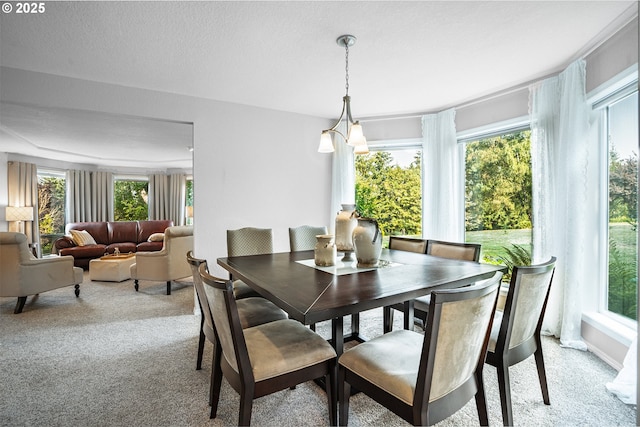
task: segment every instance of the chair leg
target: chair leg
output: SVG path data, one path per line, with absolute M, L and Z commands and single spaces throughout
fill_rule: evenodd
M 408 301 L 404 302 L 404 329 L 413 331 L 414 327 L 414 303 L 413 299 Z
M 337 369 L 336 365 L 332 362 L 329 373 L 325 377 L 325 389 L 328 401 L 329 419 L 329 426 L 337 426 L 337 398 L 336 394 L 337 390 Z
M 389 306 L 385 306 L 383 309 L 383 333 L 387 333 L 392 331 L 393 327 L 394 310 L 393 308 Z
M 22 311 L 26 302 L 27 297 L 25 296 L 21 297 L 18 297 L 18 299 L 14 310 L 14 314 L 20 314 Z
M 138 292 L 139 288 L 139 283 L 137 279 L 135 279 L 134 282 L 134 287 L 136 292 Z
M 216 342 L 214 346 L 214 354 L 212 362 L 210 390 L 210 403 L 211 407 L 210 416 L 211 419 L 215 418 L 217 414 L 217 410 L 219 402 L 222 379 L 221 361 L 222 353 L 220 343 Z
M 204 347 L 206 338 L 204 333 L 203 330 L 204 320 L 204 316 L 201 316 L 201 325 L 199 339 L 198 347 L 197 360 L 196 370 L 201 370 L 202 366 L 202 363 Z
M 80 291 L 80 286 L 81 285 L 77 284 L 75 286 L 74 292 L 76 297 L 79 297 Z
M 489 426 L 486 396 L 485 394 L 482 375 L 481 371 L 476 373 L 476 379 L 478 390 L 475 395 L 476 404 L 479 420 L 481 426 Z
M 535 359 L 542 393 L 543 397 L 543 400 L 546 405 L 550 405 L 550 401 L 548 388 L 545 369 L 543 356 L 541 344 L 539 336 L 537 340 L 537 349 L 534 354 Z
M 341 367 L 338 367 L 338 382 L 337 386 L 338 390 L 338 398 L 339 402 L 338 406 L 339 416 L 339 426 L 347 426 L 348 422 L 349 406 L 349 400 L 351 393 L 351 385 L 345 381 L 345 368 Z
M 166 290 L 167 295 L 171 295 L 171 281 L 167 281 L 167 292 Z
M 251 420 L 251 416 L 253 400 L 253 387 L 245 387 L 240 394 L 240 400 L 239 421 L 238 426 L 250 426 Z
M 512 426 L 513 422 L 511 401 L 508 365 L 503 361 L 496 366 L 497 372 L 500 397 L 502 409 L 503 425 L 506 426 Z

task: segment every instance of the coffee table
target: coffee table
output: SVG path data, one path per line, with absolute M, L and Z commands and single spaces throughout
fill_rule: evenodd
M 111 255 L 107 255 L 97 259 L 91 260 L 89 264 L 89 270 L 90 280 L 95 281 L 106 281 L 121 282 L 131 278 L 130 271 L 130 266 L 135 263 L 135 253 L 127 253 L 129 254 Z

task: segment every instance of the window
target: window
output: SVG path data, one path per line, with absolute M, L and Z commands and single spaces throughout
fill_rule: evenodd
M 530 130 L 520 128 L 503 133 L 489 134 L 464 141 L 465 147 L 465 241 L 482 244 L 482 258 L 484 262 L 509 265 L 530 265 L 532 244 L 532 186 L 530 140 Z
M 65 196 L 66 192 L 65 183 L 65 173 L 61 171 L 38 169 L 38 215 L 40 238 L 40 244 L 42 255 L 50 255 L 52 251 L 53 242 L 59 237 L 64 235 L 66 221 L 65 218 Z
M 603 107 L 608 155 L 608 209 L 604 210 L 608 213 L 608 277 L 605 296 L 604 310 L 629 319 L 637 320 L 637 300 L 638 232 L 637 228 L 638 164 L 638 89 L 633 93 L 614 97 Z
M 193 178 L 189 177 L 186 181 L 186 221 L 186 225 L 193 225 Z
M 368 148 L 372 151 L 368 154 L 355 156 L 356 183 L 356 203 L 357 209 L 361 216 L 377 219 L 384 236 L 397 235 L 415 236 L 420 237 L 422 233 L 422 225 L 421 142 L 413 141 L 378 143 L 370 143 Z
M 115 221 L 127 221 L 144 220 L 148 219 L 148 179 L 145 177 L 116 177 L 114 183 L 114 217 Z

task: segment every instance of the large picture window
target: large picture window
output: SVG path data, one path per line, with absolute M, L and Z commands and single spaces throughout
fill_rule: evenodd
M 64 235 L 66 221 L 65 216 L 65 196 L 66 192 L 65 185 L 65 172 L 62 171 L 38 169 L 38 216 L 40 239 L 40 244 L 42 255 L 50 255 L 52 252 L 53 242 L 58 238 Z
M 608 234 L 608 280 L 606 292 L 605 310 L 628 319 L 637 320 L 638 248 L 638 219 L 637 215 L 638 191 L 638 91 L 614 100 L 605 107 L 604 114 L 607 149 L 609 154 L 608 165 Z
M 148 179 L 144 178 L 119 177 L 114 180 L 114 217 L 115 221 L 127 221 L 144 220 L 148 219 Z
M 532 240 L 532 187 L 530 140 L 530 130 L 524 129 L 495 135 L 480 137 L 465 143 L 465 241 L 482 244 L 482 261 L 490 263 L 512 265 L 529 265 L 531 260 Z
M 407 144 L 387 144 L 383 146 L 370 143 L 370 153 L 365 155 L 357 155 L 355 159 L 356 181 L 356 205 L 361 216 L 375 218 L 378 222 L 387 242 L 389 235 L 422 236 L 422 183 L 421 160 L 422 154 L 420 144 L 416 142 Z

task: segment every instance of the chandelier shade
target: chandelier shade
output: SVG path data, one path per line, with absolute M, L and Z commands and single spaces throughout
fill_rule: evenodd
M 333 142 L 332 133 L 339 135 L 347 145 L 354 147 L 354 154 L 365 154 L 369 152 L 366 140 L 363 133 L 362 127 L 358 121 L 354 121 L 352 117 L 350 103 L 351 99 L 348 93 L 349 87 L 349 64 L 348 59 L 349 51 L 349 47 L 355 44 L 356 40 L 355 36 L 349 35 L 341 35 L 336 41 L 338 45 L 345 48 L 346 75 L 345 80 L 345 86 L 346 92 L 343 98 L 343 105 L 341 114 L 334 125 L 330 128 L 322 131 L 318 152 L 323 153 L 330 153 L 336 151 Z M 341 132 L 337 130 L 338 126 L 345 119 L 347 128 L 346 136 Z

